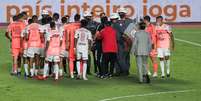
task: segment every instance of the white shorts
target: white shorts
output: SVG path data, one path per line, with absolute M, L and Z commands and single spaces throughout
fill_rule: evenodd
M 35 55 L 40 55 L 40 48 L 28 48 L 27 52 L 27 56 L 31 58 L 34 58 Z
M 44 58 L 45 56 L 45 49 L 44 48 L 40 48 L 40 57 Z
M 58 56 L 47 56 L 45 60 L 49 62 L 60 62 L 60 57 Z
M 164 58 L 166 56 L 170 56 L 171 54 L 169 49 L 165 48 L 158 48 L 157 50 L 159 59 L 160 58 Z
M 29 57 L 27 55 L 27 50 L 26 48 L 23 52 L 23 57 L 25 58 Z
M 60 57 L 65 58 L 63 57 L 68 57 L 68 52 L 65 50 L 61 50 L 60 55 Z
M 88 50 L 77 50 L 76 56 L 78 61 L 79 60 L 81 59 L 84 60 L 88 60 Z

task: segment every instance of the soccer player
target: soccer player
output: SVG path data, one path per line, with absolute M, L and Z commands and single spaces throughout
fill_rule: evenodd
M 79 29 L 80 27 L 80 18 L 75 16 L 74 18 L 75 22 L 66 24 L 64 26 L 64 31 L 66 34 L 66 38 L 67 42 L 66 45 L 67 45 L 66 47 L 68 51 L 69 55 L 69 66 L 70 74 L 71 78 L 74 78 L 74 69 L 75 53 L 75 42 L 74 44 L 75 40 L 74 42 L 75 37 L 74 39 L 75 34 L 75 30 Z
M 149 16 L 145 16 L 144 19 L 145 24 L 146 22 L 146 27 L 145 31 L 149 33 L 152 43 L 152 49 L 150 53 L 150 58 L 153 65 L 153 69 L 154 73 L 153 72 L 153 77 L 157 77 L 158 66 L 157 61 L 157 47 L 156 34 L 155 25 L 154 25 L 150 22 L 151 18 Z M 151 71 L 150 73 L 149 68 L 148 69 L 148 74 L 151 75 Z M 148 65 L 147 67 L 149 67 Z
M 22 20 L 22 16 L 24 15 L 20 14 L 18 15 L 13 17 L 13 22 L 9 24 L 8 28 L 5 34 L 8 39 L 10 40 L 11 44 L 11 48 L 13 60 L 13 66 L 11 74 L 17 75 L 16 74 L 20 75 L 21 71 L 20 66 L 21 63 L 20 58 L 21 60 L 22 47 L 21 36 L 20 38 L 21 34 L 21 33 L 26 26 L 23 22 Z
M 156 19 L 156 26 L 157 42 L 157 48 L 158 56 L 160 60 L 160 65 L 162 74 L 161 77 L 164 78 L 165 76 L 165 71 L 164 69 L 166 65 L 167 68 L 167 77 L 170 77 L 170 55 L 171 55 L 170 53 L 171 49 L 174 50 L 174 39 L 173 34 L 171 30 L 169 25 L 163 23 L 163 18 L 162 16 L 158 16 Z
M 76 30 L 75 34 L 74 38 L 75 36 L 75 45 L 76 49 L 77 63 L 78 78 L 82 77 L 81 76 L 82 73 L 83 80 L 88 80 L 86 76 L 87 74 L 87 68 L 88 52 L 89 54 L 88 50 L 89 50 L 91 46 L 90 47 L 92 39 L 92 35 L 90 31 L 86 29 L 87 23 L 89 23 L 85 20 L 81 20 L 81 28 Z M 80 62 L 82 61 L 83 63 L 83 73 L 80 72 L 81 67 Z
M 67 41 L 66 38 L 67 37 L 65 32 L 64 29 L 64 25 L 67 24 L 67 20 L 69 20 L 65 17 L 62 17 L 61 21 L 62 19 L 62 24 L 59 29 L 59 30 L 61 33 L 63 37 L 62 39 L 62 43 L 60 57 L 60 61 L 61 59 L 60 63 L 60 67 L 64 67 L 62 68 L 60 68 L 59 72 L 60 76 L 63 76 L 63 70 L 64 68 L 64 72 L 67 74 L 66 66 L 66 62 L 67 60 L 68 54 L 66 46 Z
M 55 22 L 51 22 L 50 24 L 51 30 L 48 35 L 47 40 L 46 46 L 45 50 L 46 54 L 45 64 L 43 78 L 44 76 L 44 80 L 46 78 L 48 71 L 48 62 L 52 62 L 54 66 L 55 80 L 58 80 L 59 78 L 59 70 L 60 54 L 60 50 L 62 43 L 62 38 L 61 34 L 62 35 L 59 30 L 56 30 L 56 26 Z
M 31 23 L 27 29 L 28 33 L 27 37 L 28 39 L 28 44 L 27 55 L 30 59 L 30 64 L 31 70 L 30 68 L 31 75 L 31 77 L 36 76 L 37 76 L 39 64 L 40 56 L 41 39 L 40 26 L 40 24 L 38 24 L 38 18 L 35 14 L 32 18 L 33 22 L 32 25 Z
M 29 75 L 29 73 L 28 66 L 29 68 L 28 63 L 27 50 L 28 46 L 27 37 L 26 39 L 28 31 L 27 30 L 30 24 L 34 21 L 31 19 L 29 19 L 28 22 L 29 25 L 27 25 L 25 29 L 22 31 L 21 35 L 21 39 L 23 42 L 23 59 L 25 74 L 24 75 L 26 79 Z

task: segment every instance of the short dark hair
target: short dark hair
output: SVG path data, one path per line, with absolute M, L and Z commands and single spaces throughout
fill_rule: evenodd
M 37 15 L 33 15 L 32 18 L 33 22 L 34 21 L 38 20 L 38 16 Z
M 50 26 L 51 28 L 55 28 L 56 26 L 55 22 L 51 21 L 53 22 L 50 22 Z
M 61 21 L 63 24 L 67 22 L 67 18 L 66 17 L 62 17 Z
M 54 19 L 56 17 L 58 20 L 60 16 L 59 13 L 54 13 L 53 15 Z
M 80 21 L 81 16 L 79 15 L 81 14 L 75 14 L 74 19 L 74 21 Z
M 144 20 L 146 20 L 150 22 L 151 19 L 150 16 L 146 15 L 145 17 L 144 15 Z
M 15 14 L 12 18 L 13 21 L 17 21 L 18 20 L 18 16 L 16 15 Z
M 81 27 L 86 27 L 88 24 L 87 20 L 83 19 L 82 21 L 81 19 Z
M 19 21 L 19 19 L 23 18 L 23 14 L 21 13 L 17 15 L 18 19 Z
M 20 13 L 24 15 L 22 16 L 27 16 L 27 12 L 25 11 L 24 11 Z
M 157 16 L 156 19 L 163 19 L 163 17 L 161 16 Z
M 28 19 L 28 24 L 29 24 L 33 23 L 33 19 Z
M 139 29 L 141 30 L 145 30 L 146 26 L 147 25 L 143 22 L 140 22 L 139 25 Z

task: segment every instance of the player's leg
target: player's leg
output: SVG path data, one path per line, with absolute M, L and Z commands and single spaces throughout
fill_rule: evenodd
M 77 62 L 76 60 L 76 65 L 78 76 L 77 74 L 77 79 L 81 79 L 81 56 L 82 58 L 81 54 L 82 55 L 81 53 L 77 51 L 76 56 Z
M 110 53 L 110 70 L 109 77 L 112 77 L 114 73 L 114 67 L 116 59 L 116 53 Z
M 158 65 L 156 56 L 151 56 L 150 59 L 151 57 L 152 66 L 153 64 L 153 68 L 154 74 L 153 72 L 153 77 L 157 77 L 158 73 L 157 75 L 158 69 Z
M 71 78 L 74 78 L 74 61 L 75 60 L 71 59 L 69 61 L 69 66 L 70 74 Z
M 167 70 L 167 77 L 170 77 L 170 51 L 171 50 L 167 49 L 165 51 L 165 62 Z
M 35 74 L 37 76 L 40 70 L 40 55 L 36 54 L 34 60 L 36 65 Z
M 34 52 L 32 48 L 28 48 L 27 53 L 27 55 L 29 58 L 30 67 L 30 71 L 31 75 L 29 76 L 33 77 L 34 76 L 35 68 L 34 54 Z
M 18 61 L 17 63 L 18 57 L 19 56 L 13 56 L 13 68 L 11 74 L 12 74 L 16 75 L 17 73 Z
M 83 51 L 81 53 L 81 57 L 83 65 L 83 71 L 82 76 L 83 74 L 83 80 L 88 80 L 87 75 L 87 69 L 88 67 L 87 66 L 88 62 L 87 64 L 88 58 L 88 50 Z
M 23 64 L 25 75 L 24 73 L 25 78 L 29 76 L 29 71 L 28 60 L 27 53 L 27 49 L 25 49 L 23 53 L 23 62 L 24 66 Z
M 59 71 L 60 57 L 59 56 L 55 56 L 53 57 L 54 65 L 54 70 L 55 76 L 55 80 L 58 80 L 59 78 Z
M 158 52 L 157 50 L 158 54 L 158 56 L 160 61 L 161 73 L 161 77 L 164 78 L 165 74 L 165 68 L 164 70 L 165 66 L 165 58 L 164 49 L 162 48 L 158 48 Z
M 59 64 L 59 68 L 60 66 L 59 71 L 59 76 L 62 77 L 63 75 L 63 69 L 65 68 L 63 64 L 65 64 L 62 62 L 66 62 L 64 60 L 66 59 L 64 57 L 60 57 L 61 62 L 60 60 Z
M 20 76 L 21 74 L 21 57 L 22 59 L 21 55 L 18 55 L 17 64 L 18 64 L 17 69 L 17 75 Z
M 14 49 L 12 49 L 13 63 L 12 69 L 11 76 L 12 74 L 15 75 L 17 74 L 18 60 L 19 53 L 19 49 L 12 48 Z

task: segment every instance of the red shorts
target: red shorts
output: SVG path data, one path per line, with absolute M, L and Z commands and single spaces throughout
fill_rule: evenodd
M 157 51 L 155 50 L 151 50 L 150 55 L 150 57 L 157 57 Z
M 12 56 L 17 57 L 21 54 L 20 53 L 21 49 L 19 48 L 12 48 Z

